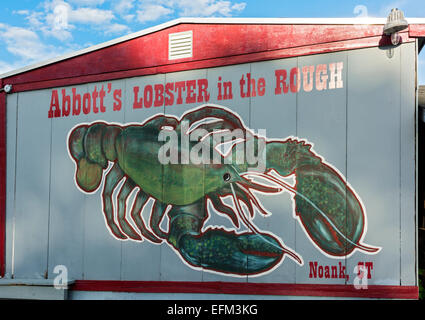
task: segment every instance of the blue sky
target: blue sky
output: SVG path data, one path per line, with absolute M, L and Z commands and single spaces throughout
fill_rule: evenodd
M 180 17 L 322 17 L 354 17 L 359 16 L 386 17 L 392 7 L 396 7 L 404 11 L 406 17 L 425 18 L 425 6 L 423 0 L 395 0 L 391 1 L 341 0 L 304 1 L 268 0 L 259 1 L 249 0 L 47 0 L 41 1 L 25 0 L 10 2 L 3 1 L 0 13 L 0 74 L 15 69 L 100 43 Z M 420 55 L 419 68 L 419 83 L 425 84 L 425 51 Z

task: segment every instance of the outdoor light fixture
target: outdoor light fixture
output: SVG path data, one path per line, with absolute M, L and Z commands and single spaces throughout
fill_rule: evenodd
M 404 19 L 404 15 L 402 11 L 396 8 L 395 8 L 393 9 L 392 9 L 388 17 L 387 18 L 387 22 L 384 27 L 384 34 L 386 35 L 390 35 L 391 37 L 391 41 L 393 45 L 398 45 L 400 42 L 400 36 L 398 32 L 407 28 L 408 26 L 408 22 Z
M 0 92 L 4 91 L 6 93 L 10 93 L 12 90 L 12 85 L 10 84 L 5 85 L 3 88 L 0 88 Z

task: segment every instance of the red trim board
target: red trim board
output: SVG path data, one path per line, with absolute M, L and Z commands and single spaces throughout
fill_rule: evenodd
M 423 24 L 417 24 L 415 25 L 409 25 L 409 37 L 414 37 L 412 38 L 421 37 L 425 37 L 425 25 Z
M 356 289 L 353 285 L 321 284 L 290 284 L 268 283 L 243 283 L 221 282 L 190 282 L 168 281 L 110 281 L 88 280 L 77 280 L 70 289 L 76 291 L 126 292 L 137 293 L 189 293 L 251 295 L 269 295 L 292 296 L 331 297 L 364 298 L 407 299 L 418 299 L 419 292 L 417 286 L 400 286 L 378 285 L 371 285 L 366 289 Z
M 126 78 L 149 75 L 182 71 L 201 69 L 256 62 L 295 57 L 349 50 L 365 48 L 376 46 L 383 46 L 391 44 L 388 37 L 377 36 L 366 38 L 305 46 L 281 49 L 271 50 L 226 57 L 220 57 L 196 61 L 189 61 L 143 68 L 96 74 L 87 74 L 76 77 L 64 78 L 60 77 L 50 80 L 29 82 L 14 84 L 13 88 L 14 92 L 20 92 L 73 85 L 95 82 L 107 81 Z M 403 43 L 413 41 L 406 32 L 401 34 Z

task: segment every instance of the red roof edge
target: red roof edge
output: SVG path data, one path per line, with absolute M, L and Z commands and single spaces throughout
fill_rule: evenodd
M 425 24 L 413 24 L 409 25 L 409 37 L 416 38 L 425 37 Z

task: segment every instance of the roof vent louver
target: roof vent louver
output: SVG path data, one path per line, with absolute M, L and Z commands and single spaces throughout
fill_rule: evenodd
M 181 32 L 177 33 L 169 34 L 169 60 L 173 60 L 178 59 L 192 57 L 193 53 L 193 31 L 187 31 L 185 32 Z

